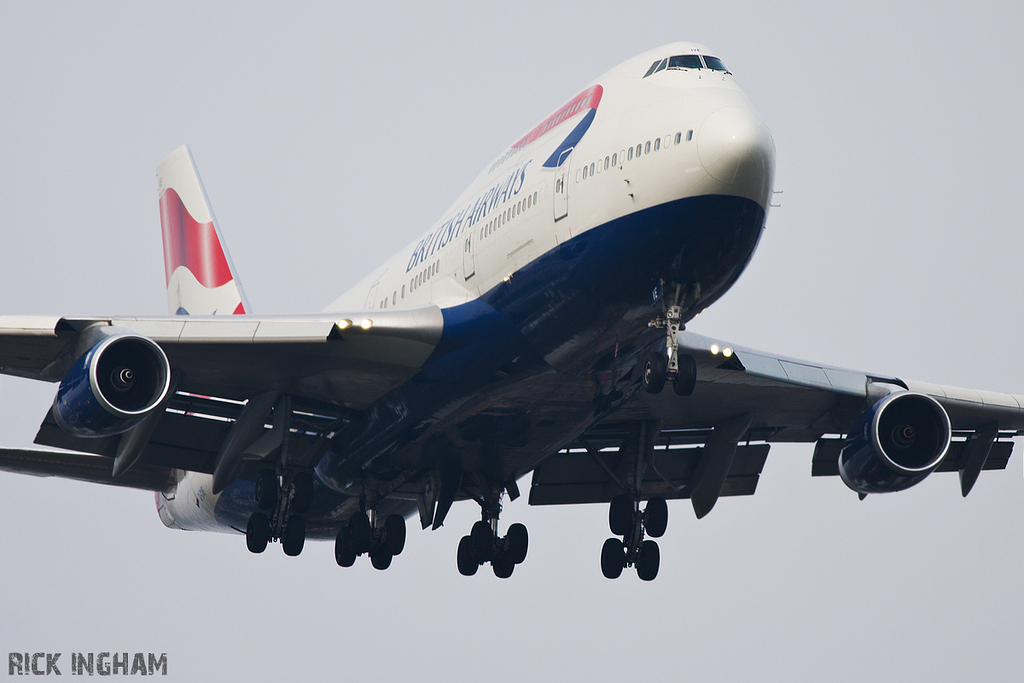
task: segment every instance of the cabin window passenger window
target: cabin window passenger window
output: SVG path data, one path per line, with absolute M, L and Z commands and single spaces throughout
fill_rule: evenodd
M 648 141 L 645 143 L 644 150 L 645 154 L 650 154 L 651 150 L 651 143 L 652 142 Z
M 538 200 L 538 193 L 535 191 L 533 195 L 533 203 L 536 204 Z
M 659 138 L 654 141 L 654 151 L 658 151 L 660 148 L 661 139 Z
M 689 129 L 686 135 L 686 141 L 688 142 L 692 140 L 693 132 L 692 128 L 690 131 Z
M 676 145 L 680 144 L 682 135 L 679 131 L 675 135 L 674 141 Z
M 636 150 L 636 155 L 637 157 L 641 156 L 642 150 L 642 143 L 637 145 Z
M 606 156 L 605 160 L 604 161 L 604 168 L 606 171 L 609 167 L 610 161 L 610 157 Z
M 392 301 L 392 305 L 393 305 L 397 303 L 397 289 L 393 294 Z
M 617 164 L 618 155 L 617 154 L 613 154 L 611 158 L 611 162 L 612 166 L 616 166 Z
M 595 163 L 591 163 L 589 169 L 590 167 L 590 171 L 591 175 L 594 175 L 595 173 Z
M 630 147 L 627 154 L 627 160 L 631 160 L 633 156 L 633 149 L 634 148 Z
M 401 297 L 404 298 L 406 288 L 404 284 L 403 285 L 401 291 Z
M 587 177 L 588 172 L 588 168 L 584 166 L 582 174 L 583 179 L 586 179 Z

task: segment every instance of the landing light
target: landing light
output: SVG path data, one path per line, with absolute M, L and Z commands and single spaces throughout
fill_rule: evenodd
M 373 324 L 372 320 L 368 319 L 363 319 L 359 325 L 363 330 L 369 330 Z
M 337 322 L 337 327 L 342 330 L 347 329 L 352 326 L 352 321 L 348 319 L 343 319 Z
M 718 354 L 720 349 L 719 348 L 717 344 L 713 344 L 710 346 L 710 350 L 713 355 L 717 355 Z
M 724 357 L 728 358 L 732 356 L 733 352 L 733 350 L 729 347 L 725 347 L 722 352 Z

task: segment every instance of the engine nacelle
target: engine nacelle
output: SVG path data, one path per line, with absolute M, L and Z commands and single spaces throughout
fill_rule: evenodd
M 155 342 L 139 335 L 125 333 L 114 335 L 102 340 L 77 359 L 59 385 L 52 411 L 55 420 L 64 431 L 79 437 L 99 437 L 123 433 L 137 425 L 166 397 L 170 387 L 170 366 L 165 354 Z
M 951 425 L 947 413 L 936 400 L 926 395 L 905 391 L 891 394 L 880 400 L 861 417 L 847 439 L 839 458 L 839 471 L 842 479 L 852 490 L 864 494 L 884 493 L 904 490 L 918 483 L 936 469 L 946 454 L 951 440 Z

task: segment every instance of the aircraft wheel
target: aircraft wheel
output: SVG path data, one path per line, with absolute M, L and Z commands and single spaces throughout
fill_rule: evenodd
M 646 355 L 643 362 L 642 369 L 642 382 L 647 393 L 655 394 L 660 393 L 664 386 L 667 374 L 667 358 L 663 352 L 652 351 Z
M 601 554 L 601 566 L 603 575 L 609 579 L 617 579 L 621 574 L 625 565 L 625 552 L 623 544 L 621 540 L 617 538 L 609 538 L 604 543 Z
M 520 564 L 525 560 L 528 550 L 528 532 L 526 526 L 520 523 L 515 523 L 510 526 L 506 536 L 508 543 L 508 556 L 514 564 Z
M 373 545 L 373 532 L 368 518 L 365 513 L 360 511 L 351 516 L 348 522 L 348 530 L 349 542 L 352 550 L 357 556 L 370 551 Z
M 284 552 L 289 556 L 298 556 L 301 552 L 304 546 L 305 534 L 305 526 L 304 519 L 300 516 L 296 515 L 292 515 L 289 519 L 284 531 L 284 534 L 281 540 Z
M 370 557 L 373 567 L 379 570 L 385 570 L 392 564 L 393 555 L 385 547 L 381 545 L 370 551 Z
M 310 509 L 313 499 L 314 486 L 312 473 L 308 472 L 297 472 L 293 478 L 293 482 L 294 492 L 291 503 L 291 508 L 294 513 L 305 513 Z
M 246 541 L 248 550 L 253 553 L 261 553 L 265 550 L 271 535 L 269 520 L 265 514 L 261 512 L 257 512 L 250 515 L 247 525 L 246 534 Z
M 265 469 L 260 472 L 255 481 L 254 496 L 257 507 L 262 510 L 270 510 L 276 505 L 278 492 L 278 482 L 276 474 L 272 469 Z
M 648 535 L 654 538 L 658 538 L 664 535 L 667 528 L 668 520 L 668 508 L 667 503 L 664 498 L 657 497 L 649 500 L 644 511 L 644 518 L 645 530 Z
M 655 579 L 658 573 L 660 565 L 660 549 L 657 543 L 651 540 L 645 540 L 642 545 L 636 565 L 638 577 L 644 581 L 651 581 Z
M 512 575 L 515 565 L 511 558 L 506 555 L 502 555 L 492 560 L 492 569 L 495 576 L 502 579 L 507 579 Z
M 673 380 L 673 389 L 676 394 L 680 396 L 689 396 L 693 393 L 696 384 L 697 372 L 696 361 L 691 355 L 680 355 L 678 359 L 678 373 Z
M 462 537 L 458 546 L 457 557 L 457 563 L 460 574 L 467 576 L 471 576 L 475 574 L 480 566 L 473 555 L 472 548 L 472 539 L 469 535 Z
M 480 520 L 473 525 L 470 535 L 472 546 L 473 556 L 479 565 L 491 560 L 494 556 L 494 534 L 489 522 Z
M 609 511 L 609 526 L 612 533 L 616 535 L 625 536 L 631 534 L 633 525 L 633 500 L 628 494 L 621 494 L 613 497 L 610 504 Z
M 384 524 L 384 536 L 383 545 L 392 556 L 397 556 L 403 551 L 406 540 L 406 524 L 405 520 L 401 515 L 395 514 L 391 514 L 386 517 Z
M 349 531 L 347 527 L 343 526 L 339 531 L 336 538 L 335 549 L 335 556 L 337 564 L 342 567 L 349 567 L 353 566 L 356 559 L 356 554 L 352 549 L 349 540 Z

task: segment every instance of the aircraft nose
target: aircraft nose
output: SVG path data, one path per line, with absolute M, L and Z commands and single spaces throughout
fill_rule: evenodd
M 767 127 L 748 109 L 740 106 L 728 106 L 717 110 L 708 116 L 702 124 L 697 136 L 697 150 L 700 161 L 706 172 L 718 181 L 731 185 L 741 185 L 765 198 L 770 190 L 774 168 L 775 146 Z

